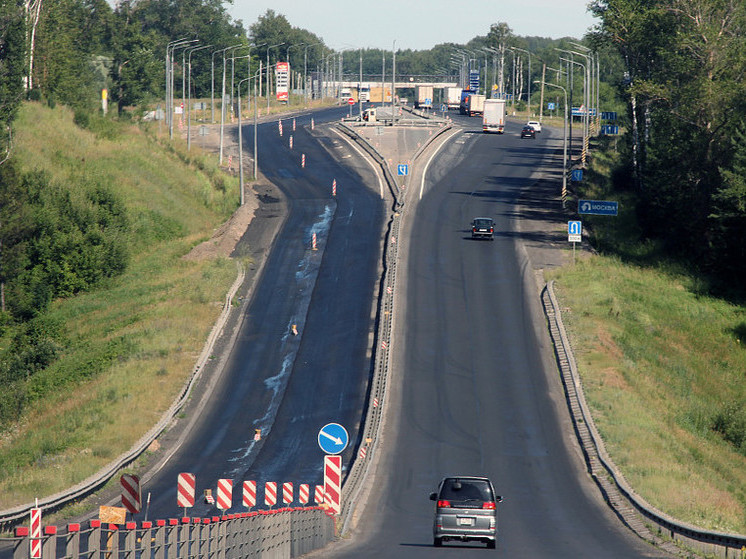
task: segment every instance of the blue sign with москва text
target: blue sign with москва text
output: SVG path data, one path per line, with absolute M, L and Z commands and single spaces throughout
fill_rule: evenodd
M 578 213 L 581 214 L 607 215 L 618 216 L 618 202 L 613 201 L 578 200 Z

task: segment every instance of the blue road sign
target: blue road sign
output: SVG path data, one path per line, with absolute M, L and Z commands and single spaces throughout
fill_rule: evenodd
M 619 126 L 617 125 L 602 125 L 601 128 L 601 133 L 604 135 L 617 135 L 619 132 Z
M 555 103 L 551 102 L 549 102 L 548 105 L 548 110 L 552 111 L 553 110 L 555 109 Z
M 583 170 L 581 169 L 573 169 L 571 175 L 571 180 L 575 182 L 579 182 L 582 181 L 583 174 Z
M 617 119 L 617 113 L 612 111 L 608 111 L 610 112 L 602 112 L 601 115 L 602 120 L 612 121 L 616 121 Z
M 618 215 L 618 202 L 613 201 L 578 200 L 578 213 L 581 214 L 610 215 L 614 216 Z
M 568 221 L 568 235 L 582 235 L 582 221 Z
M 407 176 L 408 174 L 408 164 L 399 164 L 397 168 L 398 174 L 400 176 Z
M 425 98 L 424 100 L 424 104 L 427 108 L 428 107 L 432 105 L 432 99 L 430 98 Z
M 349 441 L 349 436 L 345 428 L 341 425 L 337 423 L 329 423 L 322 428 L 318 434 L 318 443 L 321 449 L 327 454 L 339 454 L 345 449 Z
M 440 107 L 440 111 L 443 112 L 447 112 L 448 108 L 447 105 L 443 104 Z
M 480 79 L 480 70 L 470 70 L 469 75 L 469 85 L 471 90 L 476 91 L 479 89 Z

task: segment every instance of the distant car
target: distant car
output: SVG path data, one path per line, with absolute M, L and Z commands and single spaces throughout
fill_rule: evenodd
M 541 133 L 542 130 L 541 125 L 538 121 L 529 121 L 526 125 L 532 127 L 537 133 Z
M 433 530 L 434 547 L 441 547 L 444 541 L 454 540 L 465 541 L 484 541 L 488 548 L 495 549 L 497 536 L 497 503 L 502 502 L 502 497 L 497 495 L 490 480 L 486 477 L 466 476 L 444 477 L 440 483 L 437 491 L 430 495 L 430 499 L 436 502 Z
M 527 137 L 530 138 L 535 139 L 536 135 L 535 137 L 536 132 L 534 128 L 528 125 L 527 125 L 522 128 L 520 137 L 523 138 Z
M 471 235 L 473 239 L 480 238 L 486 238 L 492 240 L 494 231 L 494 223 L 493 219 L 484 217 L 477 217 L 472 222 Z

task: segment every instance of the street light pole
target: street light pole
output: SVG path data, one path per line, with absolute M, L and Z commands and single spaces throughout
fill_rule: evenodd
M 565 100 L 564 105 L 564 117 L 563 150 L 563 176 L 561 197 L 564 209 L 567 193 L 567 160 L 568 138 L 568 115 L 567 90 L 561 86 L 554 84 L 542 81 L 542 86 L 547 86 L 556 87 L 563 90 Z
M 171 77 L 173 70 L 172 58 L 174 48 L 190 41 L 190 40 L 183 38 L 167 43 L 165 65 L 165 109 L 164 118 L 165 116 L 167 126 L 170 126 L 171 112 Z
M 189 50 L 188 61 L 188 97 L 186 110 L 187 116 L 187 148 L 189 152 L 191 145 L 191 57 L 193 52 L 207 48 L 211 47 L 213 45 L 204 45 L 206 46 L 196 47 Z
M 239 155 L 239 177 L 240 199 L 240 205 L 244 206 L 244 171 L 243 162 L 242 139 L 241 100 L 241 84 L 246 81 L 252 79 L 252 77 L 248 77 L 238 81 L 238 133 Z
M 589 113 L 587 103 L 585 106 L 586 111 L 583 117 L 583 147 L 581 151 L 581 158 L 582 166 L 585 167 L 586 157 L 586 150 L 588 142 L 588 137 L 587 116 Z M 559 59 L 579 66 L 584 70 L 584 89 L 583 93 L 584 103 L 587 96 L 587 74 L 586 65 L 577 61 L 561 58 Z
M 511 47 L 511 49 L 520 51 L 525 52 L 528 56 L 528 95 L 527 101 L 528 103 L 528 116 L 530 120 L 531 114 L 531 53 L 527 50 L 516 47 Z

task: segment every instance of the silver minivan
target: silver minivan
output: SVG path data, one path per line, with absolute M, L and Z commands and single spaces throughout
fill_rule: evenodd
M 465 541 L 484 541 L 488 548 L 495 548 L 497 535 L 497 503 L 502 502 L 502 497 L 497 495 L 490 480 L 486 477 L 466 476 L 452 476 L 443 478 L 438 487 L 438 491 L 431 494 L 430 499 L 436 502 L 435 515 L 433 527 L 433 546 L 440 547 L 444 541 L 454 540 Z

